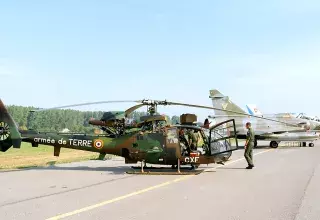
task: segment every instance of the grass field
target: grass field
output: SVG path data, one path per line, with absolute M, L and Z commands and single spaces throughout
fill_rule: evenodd
M 21 148 L 19 149 L 10 148 L 7 152 L 0 152 L 0 169 L 10 169 L 23 168 L 37 166 L 44 166 L 62 163 L 64 163 L 87 160 L 97 159 L 99 155 L 98 153 L 69 149 L 61 148 L 60 156 L 58 157 L 53 156 L 53 152 L 54 148 L 50 146 L 39 145 L 39 147 L 33 147 L 28 143 L 22 143 Z

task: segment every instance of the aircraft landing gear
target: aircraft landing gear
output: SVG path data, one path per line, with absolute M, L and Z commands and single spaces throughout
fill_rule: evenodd
M 278 143 L 275 141 L 271 141 L 270 143 L 270 147 L 273 148 L 277 148 L 278 147 Z
M 301 146 L 304 147 L 308 147 L 306 146 L 313 147 L 314 147 L 314 143 L 309 143 L 307 146 L 307 142 L 301 142 L 300 144 L 300 148 Z
M 143 170 L 144 166 L 146 166 L 144 159 L 142 162 L 141 160 L 141 173 L 145 172 L 144 171 L 144 168 Z
M 254 148 L 257 148 L 257 140 L 254 140 Z
M 171 165 L 171 169 L 175 170 L 176 171 L 171 171 L 170 169 L 162 167 L 148 167 L 147 168 L 145 160 L 141 161 L 141 166 L 133 167 L 131 168 L 134 170 L 130 171 L 128 171 L 125 173 L 130 174 L 150 175 L 197 175 L 203 172 L 205 170 L 196 170 L 199 166 L 199 164 L 193 164 L 192 163 L 191 168 L 182 169 L 181 164 L 179 157 L 176 164 Z
M 198 168 L 200 166 L 198 165 L 194 165 L 192 163 L 189 169 L 192 170 L 194 170 Z M 178 169 L 178 172 L 180 172 L 180 167 L 179 169 L 178 165 L 173 165 L 172 164 L 171 169 Z
M 198 165 L 193 165 L 192 163 L 190 170 L 194 170 L 198 168 L 200 166 Z

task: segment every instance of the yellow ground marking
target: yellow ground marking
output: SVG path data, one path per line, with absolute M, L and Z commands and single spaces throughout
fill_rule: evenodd
M 105 205 L 109 204 L 137 195 L 159 188 L 170 185 L 174 183 L 182 181 L 197 175 L 189 175 L 187 176 L 183 176 L 173 180 L 169 181 L 150 187 L 140 190 L 118 197 L 89 206 L 63 214 L 52 217 L 47 219 L 48 220 L 57 220 L 71 216 L 84 212 L 97 208 L 101 207 Z M 204 171 L 212 170 L 220 167 L 225 166 L 244 160 L 246 158 L 241 158 L 236 160 L 225 163 L 225 165 L 220 165 L 216 167 L 207 169 Z M 267 150 L 254 154 L 254 156 L 271 151 L 272 149 L 268 150 Z

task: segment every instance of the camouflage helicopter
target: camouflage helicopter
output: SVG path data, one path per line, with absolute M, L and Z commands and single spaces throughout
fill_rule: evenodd
M 124 157 L 127 164 L 141 162 L 141 173 L 146 163 L 162 165 L 171 165 L 174 169 L 176 166 L 180 174 L 180 165 L 189 165 L 193 168 L 197 167 L 201 164 L 219 163 L 223 163 L 229 159 L 233 151 L 238 149 L 237 133 L 234 119 L 227 120 L 206 129 L 196 125 L 197 116 L 193 114 L 182 114 L 180 117 L 181 124 L 173 125 L 168 124 L 165 116 L 156 114 L 158 105 L 171 105 L 227 111 L 222 109 L 198 105 L 164 101 L 149 100 L 127 101 L 108 101 L 87 103 L 43 109 L 34 110 L 34 112 L 47 110 L 85 105 L 105 103 L 130 102 L 140 103 L 124 111 L 110 112 L 105 112 L 100 120 L 92 119 L 88 123 L 101 127 L 105 134 L 97 135 L 66 133 L 40 132 L 32 130 L 18 130 L 17 126 L 7 109 L 0 99 L 0 149 L 3 153 L 11 147 L 16 148 L 20 148 L 22 142 L 26 142 L 31 143 L 32 147 L 38 147 L 39 144 L 54 146 L 54 156 L 59 156 L 61 148 L 67 148 L 100 153 L 99 159 L 103 159 L 107 153 L 108 154 Z M 196 149 L 186 150 L 187 146 L 180 141 L 181 134 L 184 130 L 198 134 L 198 138 L 202 140 L 200 145 Z M 140 124 L 129 124 L 125 122 L 129 114 L 143 106 L 147 106 L 148 116 L 142 116 Z

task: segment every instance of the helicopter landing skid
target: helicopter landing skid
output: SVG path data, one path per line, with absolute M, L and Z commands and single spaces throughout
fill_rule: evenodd
M 136 170 L 130 171 L 128 171 L 125 173 L 130 174 L 148 175 L 197 175 L 203 172 L 205 170 L 199 170 L 183 171 L 177 172 L 179 171 L 174 171 L 167 169 L 166 171 L 162 170 L 163 171 L 156 170 L 158 171 L 147 171 L 147 170 L 142 172 L 140 171 L 134 171 Z
M 125 173 L 130 174 L 150 175 L 197 175 L 203 172 L 204 171 L 203 169 L 199 170 L 195 170 L 194 168 L 195 168 L 193 165 L 191 169 L 186 167 L 182 168 L 180 166 L 180 162 L 179 160 L 178 163 L 179 165 L 173 166 L 171 168 L 159 167 L 146 167 L 144 162 L 142 162 L 140 167 L 138 166 L 132 166 L 133 171 L 128 171 Z M 177 169 L 174 168 L 178 167 L 177 168 Z M 186 171 L 181 171 L 184 170 Z

